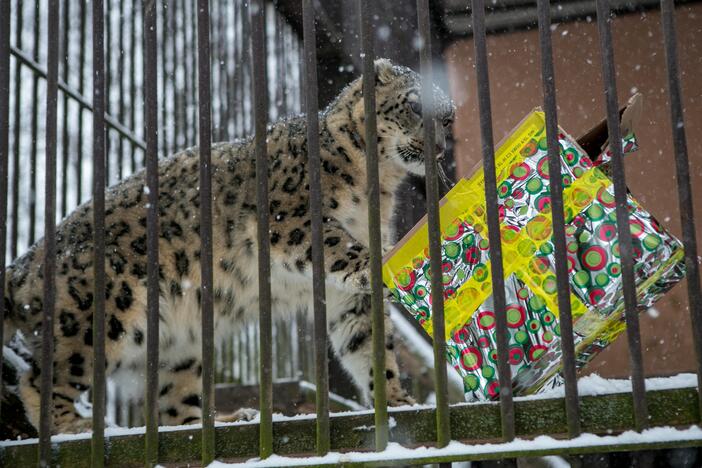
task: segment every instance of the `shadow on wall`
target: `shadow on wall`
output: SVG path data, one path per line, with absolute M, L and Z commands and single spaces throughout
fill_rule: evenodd
M 627 186 L 642 205 L 677 236 L 681 235 L 668 102 L 665 60 L 659 12 L 650 11 L 620 16 L 613 23 L 618 94 L 622 105 L 635 90 L 644 94 L 644 114 L 637 131 L 641 149 L 626 159 Z M 554 25 L 553 40 L 559 125 L 577 138 L 605 117 L 605 109 L 597 26 L 591 20 Z M 532 108 L 543 105 L 537 29 L 489 36 L 488 42 L 494 135 L 497 144 Z M 666 375 L 694 370 L 695 366 L 687 301 L 686 283 L 682 282 L 664 297 L 653 310 L 641 315 L 642 342 L 646 375 Z M 702 73 L 702 4 L 677 7 L 678 56 L 680 64 L 697 231 L 702 233 L 702 89 L 698 83 Z M 454 131 L 457 174 L 465 177 L 480 157 L 480 138 L 472 39 L 457 42 L 445 50 L 452 95 L 459 107 Z M 586 370 L 608 377 L 626 377 L 629 373 L 626 340 L 623 336 L 597 357 Z

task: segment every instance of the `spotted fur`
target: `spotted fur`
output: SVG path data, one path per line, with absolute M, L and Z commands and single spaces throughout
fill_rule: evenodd
M 371 354 L 369 304 L 368 239 L 363 99 L 361 81 L 357 78 L 320 115 L 320 134 L 324 221 L 323 228 L 329 334 L 332 347 L 369 402 L 373 383 L 368 371 Z M 161 425 L 196 423 L 201 417 L 200 307 L 199 170 L 197 149 L 189 149 L 159 162 L 160 337 L 159 406 Z M 107 374 L 119 383 L 122 390 L 141 395 L 146 363 L 146 212 L 145 173 L 141 171 L 108 190 L 106 198 L 106 344 Z M 223 337 L 247 319 L 256 318 L 258 309 L 255 165 L 253 143 L 250 139 L 214 145 L 212 153 L 214 281 L 215 331 Z M 74 432 L 89 428 L 89 421 L 79 416 L 73 403 L 91 386 L 93 289 L 92 208 L 90 203 L 81 206 L 57 227 L 57 253 L 54 390 L 53 397 L 55 431 Z M 269 160 L 273 313 L 277 315 L 311 310 L 311 261 L 306 126 L 303 116 L 275 123 L 267 135 Z M 396 188 L 408 173 L 422 174 L 424 158 L 419 75 L 382 59 L 376 63 L 377 113 L 381 186 L 380 190 L 383 250 L 390 248 Z M 31 368 L 23 375 L 19 390 L 31 423 L 38 424 L 39 400 L 43 246 L 39 242 L 7 269 L 6 300 L 9 334 L 20 329 L 33 353 Z M 388 319 L 387 390 L 390 405 L 400 405 L 414 402 L 399 385 L 399 374 L 392 346 L 392 329 Z M 437 154 L 443 150 L 444 129 L 453 119 L 453 105 L 437 88 Z

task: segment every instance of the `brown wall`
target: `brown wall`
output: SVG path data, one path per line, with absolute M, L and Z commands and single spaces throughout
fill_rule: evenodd
M 637 133 L 641 149 L 626 159 L 628 187 L 641 203 L 677 236 L 681 233 L 678 211 L 664 60 L 659 12 L 619 16 L 613 23 L 619 101 L 624 104 L 634 89 L 644 94 L 644 114 Z M 553 35 L 559 124 L 568 132 L 578 137 L 605 116 L 600 57 L 596 23 L 583 21 L 558 25 Z M 542 105 L 540 66 L 537 30 L 489 36 L 488 42 L 494 135 L 497 143 L 533 108 Z M 702 3 L 677 8 L 678 48 L 681 71 L 689 154 L 694 187 L 695 212 L 698 240 L 702 237 L 702 55 Z M 686 283 L 681 283 L 655 306 L 661 314 L 656 318 L 647 313 L 641 316 L 642 340 L 647 375 L 663 375 L 694 370 L 694 358 L 687 305 Z M 458 106 L 455 134 L 458 174 L 465 176 L 480 158 L 480 139 L 472 40 L 464 40 L 451 46 L 446 52 L 452 94 Z M 597 358 L 588 368 L 605 376 L 625 376 L 628 372 L 628 355 L 625 336 L 621 337 Z

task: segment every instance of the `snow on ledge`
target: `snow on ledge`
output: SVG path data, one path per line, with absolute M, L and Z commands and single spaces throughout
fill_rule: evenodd
M 605 379 L 596 374 L 592 374 L 578 379 L 578 396 L 591 396 L 612 394 L 619 393 L 632 393 L 631 381 L 628 379 Z M 645 379 L 645 387 L 647 391 L 666 390 L 681 388 L 697 387 L 697 375 L 692 373 L 682 373 L 668 377 L 657 377 Z M 519 397 L 515 397 L 515 401 L 521 401 L 538 399 L 563 398 L 565 394 L 565 387 L 561 386 L 556 388 L 550 389 L 537 394 Z
M 428 447 L 406 448 L 396 443 L 390 443 L 384 452 L 352 452 L 344 453 L 332 452 L 322 457 L 297 458 L 274 455 L 264 460 L 256 458 L 237 464 L 228 464 L 216 461 L 209 465 L 211 468 L 244 467 L 254 468 L 304 466 L 328 464 L 338 464 L 346 462 L 374 462 L 388 460 L 410 460 L 426 457 L 451 456 L 471 456 L 483 454 L 508 453 L 519 451 L 559 450 L 576 447 L 595 447 L 607 445 L 614 445 L 669 442 L 693 440 L 702 440 L 702 429 L 696 425 L 686 429 L 678 429 L 670 427 L 659 427 L 646 430 L 641 433 L 630 431 L 614 436 L 599 436 L 592 434 L 584 434 L 574 439 L 564 440 L 555 439 L 547 436 L 540 436 L 530 440 L 518 439 L 510 443 L 469 445 L 453 441 L 447 447 L 441 448 Z
M 596 374 L 592 374 L 578 379 L 578 392 L 580 396 L 591 396 L 631 392 L 631 382 L 627 379 L 605 379 Z M 697 387 L 697 375 L 690 373 L 684 373 L 668 377 L 647 378 L 645 384 L 647 391 Z M 105 438 L 121 436 L 145 434 L 145 426 L 131 428 L 113 427 L 106 427 L 105 432 Z M 523 401 L 564 397 L 564 387 L 562 386 L 538 394 L 520 397 L 515 397 L 515 401 Z M 61 434 L 52 436 L 52 443 L 91 439 L 91 432 L 76 434 Z M 309 420 L 317 418 L 315 414 L 301 414 L 293 416 L 287 416 L 277 413 L 273 415 L 273 422 L 297 420 Z M 390 415 L 395 412 L 433 409 L 434 405 L 418 404 L 388 408 Z M 185 430 L 201 430 L 201 424 L 176 426 L 163 426 L 159 428 L 159 432 L 167 432 Z M 34 444 L 39 443 L 37 438 L 0 441 L 0 447 Z M 374 414 L 373 408 L 359 411 L 346 411 L 330 413 L 330 418 L 355 415 L 369 415 Z M 222 422 L 214 422 L 217 427 L 259 424 L 260 420 L 258 414 L 252 421 Z M 453 406 L 489 404 L 493 402 L 465 402 Z

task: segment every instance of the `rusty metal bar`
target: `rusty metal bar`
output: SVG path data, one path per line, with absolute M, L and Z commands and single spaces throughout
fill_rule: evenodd
M 2 0 L 0 4 L 0 297 L 5 298 L 5 280 L 7 215 L 9 143 L 9 103 L 10 81 L 10 26 L 11 0 Z M 0 343 L 4 343 L 4 328 L 5 302 L 3 298 L 3 302 L 0 306 Z M 0 363 L 3 363 L 3 349 L 0 347 Z M 0 366 L 0 382 L 2 382 L 2 366 Z M 0 386 L 0 400 L 2 397 L 2 386 Z M 15 99 L 19 100 L 19 91 Z
M 69 100 L 68 96 L 64 93 L 62 107 L 62 129 L 61 150 L 62 154 L 61 167 L 61 205 L 60 212 L 62 218 L 66 216 L 67 210 L 68 181 L 67 176 L 69 159 L 70 139 L 70 135 L 68 125 L 68 110 Z M 62 73 L 63 81 L 67 83 L 69 75 L 69 50 L 70 12 L 70 2 L 64 2 L 63 7 L 62 44 L 61 48 L 62 60 Z
M 312 0 L 302 0 L 304 54 L 305 112 L 307 119 L 307 138 L 309 181 L 310 186 L 309 193 L 311 228 L 314 322 L 316 405 L 317 422 L 316 431 L 316 448 L 318 456 L 325 455 L 330 448 L 329 401 L 329 381 L 327 355 L 328 349 L 324 261 L 322 188 L 320 167 L 321 163 L 319 139 L 318 94 L 315 16 Z
M 105 230 L 105 155 L 106 151 L 105 140 L 106 135 L 104 118 L 98 116 L 104 116 L 106 94 L 105 79 L 104 9 L 103 0 L 93 0 L 92 10 L 93 76 L 93 104 L 95 111 L 93 118 L 92 144 L 93 148 L 93 238 L 94 245 L 93 258 L 94 279 L 93 342 L 92 425 L 91 465 L 95 467 L 103 467 L 105 456 L 105 443 L 104 436 L 106 393 L 105 366 Z
M 508 442 L 515 438 L 515 418 L 511 380 L 511 370 L 508 358 L 508 333 L 506 321 L 506 306 L 501 238 L 497 199 L 495 162 L 491 110 L 485 24 L 485 11 L 484 0 L 471 0 L 472 9 L 478 96 L 483 160 L 491 274 L 493 290 L 493 306 L 496 319 L 496 332 L 502 427 L 503 439 Z
M 646 401 L 642 351 L 637 306 L 632 239 L 629 222 L 627 191 L 623 161 L 614 57 L 611 30 L 611 13 L 609 0 L 597 0 L 596 5 L 605 92 L 610 149 L 612 153 L 612 167 L 618 237 L 622 270 L 622 278 L 627 337 L 630 358 L 632 389 L 635 414 L 635 427 L 640 431 L 648 425 L 648 412 Z
M 18 253 L 19 215 L 19 189 L 21 169 L 20 164 L 21 138 L 21 105 L 22 101 L 20 93 L 16 93 L 13 120 L 14 127 L 13 138 L 13 169 L 11 194 L 12 214 L 10 226 L 10 258 L 15 259 Z M 16 17 L 15 44 L 18 48 L 22 48 L 23 13 L 22 0 L 17 0 L 16 9 Z M 21 62 L 17 61 L 14 75 L 15 89 L 19 90 L 21 85 L 21 76 L 22 66 Z
M 424 143 L 423 150 L 425 161 L 429 244 L 430 268 L 432 272 L 441 272 L 440 212 L 439 207 L 438 163 L 435 154 L 435 124 L 436 118 L 433 85 L 431 50 L 430 12 L 428 0 L 417 0 L 419 31 L 420 57 L 422 81 L 421 100 L 424 131 Z M 449 422 L 449 410 L 447 380 L 445 361 L 446 352 L 445 347 L 444 294 L 441 274 L 431 274 L 432 319 L 435 379 L 437 438 L 437 446 L 444 447 L 450 442 L 451 434 Z
M 58 40 L 47 40 L 47 61 L 46 120 L 45 135 L 46 139 L 45 168 L 44 252 L 43 271 L 42 333 L 40 397 L 39 446 L 39 460 L 41 467 L 51 464 L 51 434 L 53 427 L 53 406 L 52 399 L 54 344 L 54 316 L 56 292 L 55 276 L 56 272 L 56 179 L 58 76 L 59 44 Z M 59 38 L 59 4 L 59 0 L 48 0 L 48 38 Z
M 203 425 L 202 438 L 202 462 L 205 467 L 214 460 L 215 455 L 214 418 L 215 414 L 214 401 L 214 333 L 213 300 L 212 192 L 211 181 L 212 176 L 211 163 L 211 140 L 210 39 L 209 35 L 210 19 L 209 0 L 198 0 L 197 22 L 199 131 L 200 197 L 200 228 L 201 246 L 200 250 L 201 278 L 202 357 L 202 421 Z
M 690 179 L 690 168 L 688 156 L 682 101 L 683 101 L 679 73 L 673 0 L 661 0 L 662 25 L 666 58 L 668 89 L 670 98 L 671 120 L 678 192 L 679 209 L 681 220 L 687 278 L 688 298 L 692 327 L 692 332 L 697 360 L 698 391 L 699 405 L 702 415 L 702 292 L 700 288 L 700 272 L 698 259 L 693 204 L 693 197 Z
M 146 143 L 145 159 L 146 163 L 146 186 L 148 187 L 147 202 L 147 334 L 145 415 L 146 423 L 145 451 L 145 466 L 155 466 L 158 462 L 158 379 L 159 357 L 159 231 L 158 213 L 159 193 L 158 164 L 158 100 L 157 65 L 157 14 L 155 1 L 143 2 L 144 74 L 143 86 L 144 94 L 144 132 Z
M 538 0 L 537 4 L 541 57 L 541 68 L 548 151 L 549 183 L 551 206 L 557 287 L 557 294 L 561 332 L 561 347 L 563 354 L 563 373 L 565 380 L 565 397 L 569 436 L 576 437 L 580 434 L 580 422 L 572 319 L 570 299 L 570 287 L 568 273 L 563 195 L 563 187 L 561 181 L 561 160 L 558 141 L 558 131 L 556 97 L 556 91 L 551 34 L 550 0 Z
M 272 412 L 272 375 L 271 370 L 272 356 L 271 343 L 272 339 L 270 266 L 269 211 L 268 163 L 266 138 L 268 111 L 265 29 L 265 1 L 255 0 L 250 4 L 252 69 L 253 75 L 253 96 L 255 127 L 254 139 L 256 162 L 257 209 L 258 223 L 257 228 L 258 248 L 259 314 L 259 360 L 260 390 L 260 430 L 259 441 L 261 458 L 266 458 L 273 453 Z

